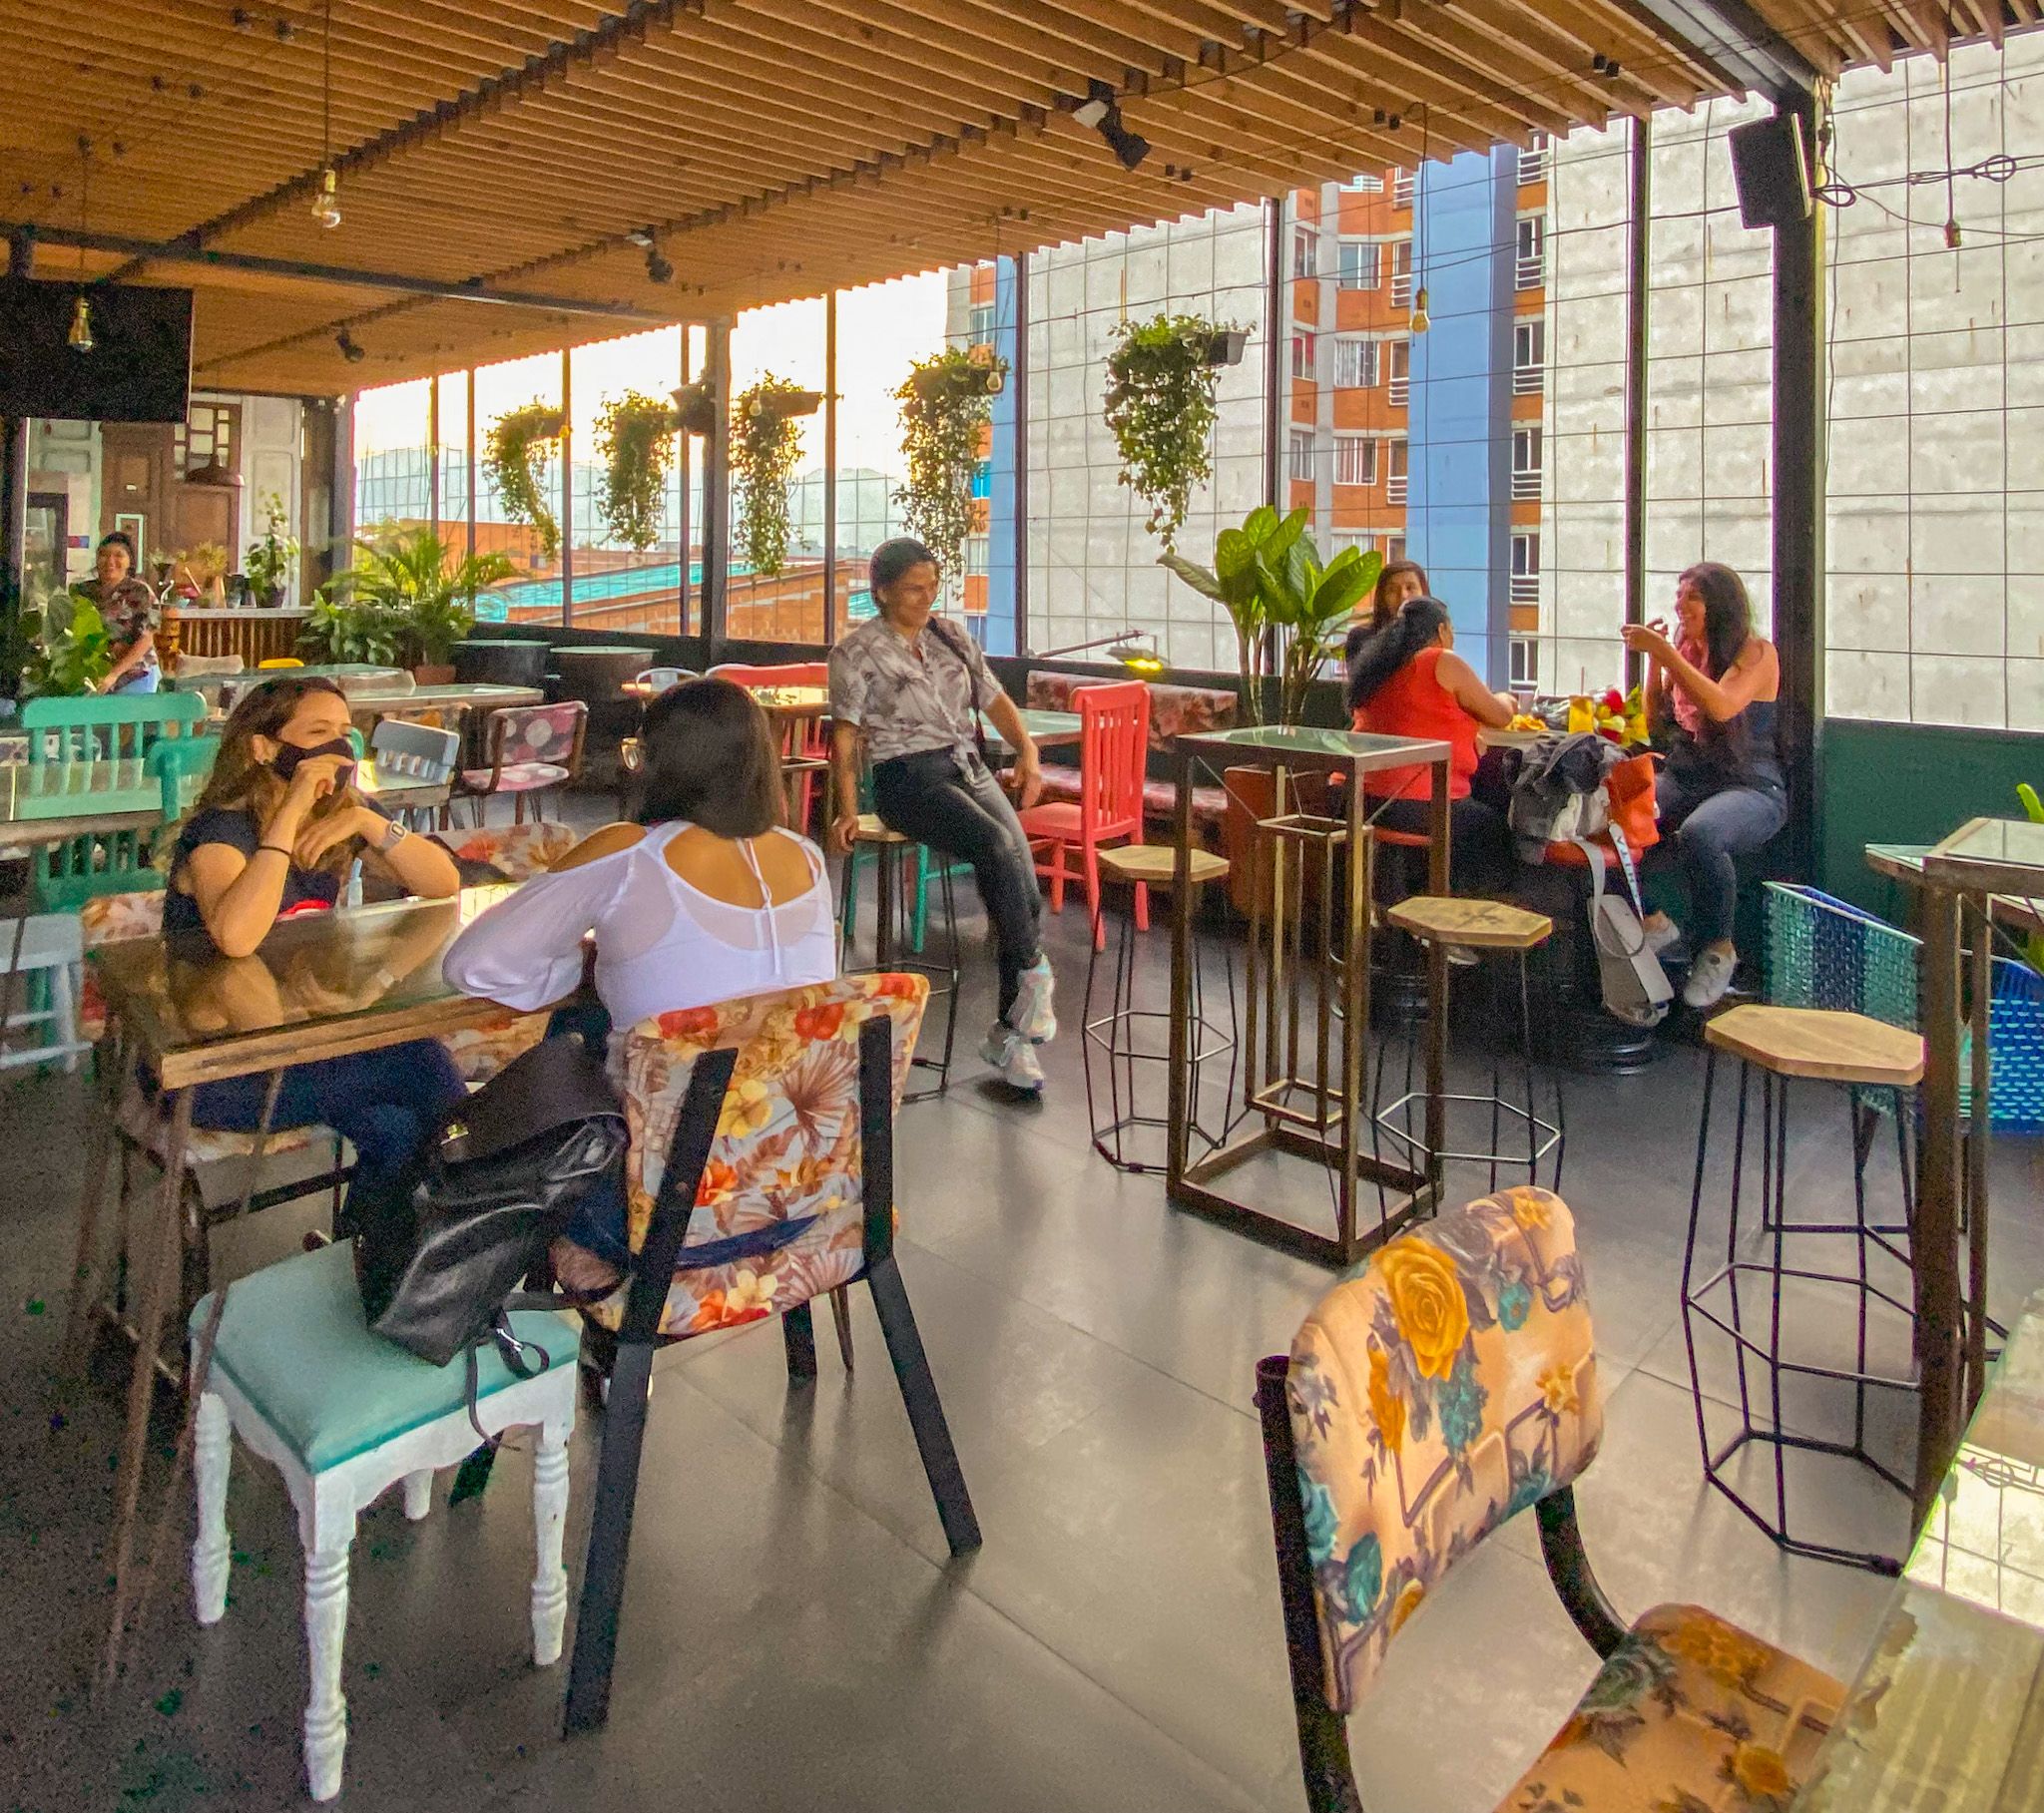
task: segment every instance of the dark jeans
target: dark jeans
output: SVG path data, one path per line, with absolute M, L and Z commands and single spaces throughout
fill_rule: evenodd
M 422 1040 L 382 1050 L 290 1067 L 284 1072 L 271 1122 L 272 1130 L 322 1123 L 348 1138 L 357 1152 L 352 1190 L 366 1193 L 390 1182 L 403 1167 L 443 1115 L 467 1097 L 459 1075 L 446 1049 L 434 1041 Z M 192 1105 L 194 1125 L 221 1131 L 255 1133 L 260 1124 L 268 1077 L 256 1075 L 201 1085 Z
M 1031 850 L 1010 799 L 976 756 L 941 749 L 878 762 L 873 770 L 874 802 L 879 816 L 891 829 L 971 866 L 994 932 L 999 980 L 999 1011 L 1004 1019 L 1017 996 L 1020 974 L 1039 960 L 1042 901 Z
M 1692 903 L 1691 921 L 1686 930 L 1697 947 L 1732 936 L 1736 916 L 1738 884 L 1735 858 L 1761 848 L 1783 828 L 1787 814 L 1785 790 L 1774 786 L 1712 786 L 1690 775 L 1679 777 L 1665 767 L 1656 780 L 1662 842 L 1651 855 L 1659 866 L 1672 860 L 1685 876 Z
M 1491 895 L 1506 891 L 1518 874 L 1506 814 L 1484 800 L 1469 796 L 1450 801 L 1450 891 L 1464 895 Z M 1372 800 L 1364 803 L 1380 828 L 1425 835 L 1431 829 L 1431 803 L 1422 799 L 1396 799 L 1378 809 Z M 1390 855 L 1409 859 L 1419 892 L 1425 892 L 1425 851 L 1382 845 L 1378 860 Z

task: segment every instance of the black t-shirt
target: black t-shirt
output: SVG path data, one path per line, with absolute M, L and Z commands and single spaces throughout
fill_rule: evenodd
M 179 888 L 180 877 L 193 852 L 203 844 L 223 844 L 253 858 L 260 845 L 260 830 L 253 814 L 243 809 L 218 808 L 196 815 L 184 828 L 175 847 L 164 911 L 164 929 L 167 934 L 205 929 L 196 896 Z M 293 863 L 286 874 L 277 916 L 281 918 L 300 911 L 331 908 L 338 900 L 340 877 L 329 870 L 306 870 Z

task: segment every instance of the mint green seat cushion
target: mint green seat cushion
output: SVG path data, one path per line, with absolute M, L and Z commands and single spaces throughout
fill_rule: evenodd
M 354 1280 L 351 1241 L 341 1241 L 263 1268 L 231 1285 L 212 1362 L 285 1441 L 309 1474 L 326 1471 L 418 1427 L 464 1412 L 467 1374 L 461 1358 L 437 1369 L 367 1329 Z M 577 1364 L 578 1326 L 565 1314 L 541 1310 L 514 1312 L 509 1319 L 520 1341 L 543 1348 L 556 1368 Z M 479 1403 L 517 1381 L 493 1343 L 479 1352 Z M 188 1326 L 196 1338 L 211 1312 L 211 1295 L 194 1309 Z

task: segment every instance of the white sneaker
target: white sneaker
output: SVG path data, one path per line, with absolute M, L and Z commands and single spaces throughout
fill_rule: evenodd
M 1021 973 L 1017 996 L 1006 1017 L 1007 1024 L 1032 1043 L 1043 1044 L 1055 1038 L 1058 1029 L 1054 1008 L 1054 976 L 1047 957 L 1040 956 L 1036 963 Z
M 1011 1026 L 997 1023 L 989 1032 L 981 1047 L 982 1060 L 994 1067 L 1001 1080 L 1014 1090 L 1039 1095 L 1044 1085 L 1044 1075 L 1032 1042 Z
M 1657 927 L 1644 927 L 1646 949 L 1657 956 L 1680 944 L 1683 938 L 1682 930 L 1672 919 Z
M 1716 1004 L 1730 990 L 1737 968 L 1737 956 L 1712 948 L 1698 953 L 1683 991 L 1684 1004 L 1694 1009 L 1704 1009 Z

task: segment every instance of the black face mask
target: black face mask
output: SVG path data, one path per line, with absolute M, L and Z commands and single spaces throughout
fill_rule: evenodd
M 336 786 L 346 785 L 352 776 L 353 744 L 347 737 L 341 736 L 308 748 L 283 742 L 268 765 L 278 778 L 289 781 L 304 760 L 324 756 L 342 756 L 351 764 L 336 774 Z

